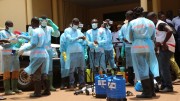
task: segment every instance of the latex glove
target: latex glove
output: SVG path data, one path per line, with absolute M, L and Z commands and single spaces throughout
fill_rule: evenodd
M 24 50 L 23 49 L 19 49 L 18 54 L 18 56 L 22 55 L 24 52 Z
M 62 52 L 62 55 L 65 62 L 67 60 L 66 53 L 67 52 Z
M 85 53 L 84 52 L 85 56 L 84 54 L 85 57 L 85 61 L 86 60 L 88 59 L 87 50 L 87 49 L 84 49 Z
M 86 53 L 85 58 L 86 61 L 88 59 L 88 55 Z
M 55 31 L 59 29 L 59 28 L 51 19 L 47 19 L 49 25 L 51 25 L 51 26 Z
M 121 49 L 121 55 L 120 53 L 122 59 L 123 57 L 124 59 L 125 49 L 125 45 L 123 45 Z
M 23 38 L 27 36 L 24 35 L 20 35 L 16 38 Z
M 30 36 L 20 35 L 19 34 L 18 39 L 24 39 L 28 41 L 30 41 L 31 36 L 30 38 Z
M 20 48 L 21 47 L 24 42 L 25 44 L 25 40 L 23 39 L 19 39 L 19 40 L 15 45 L 16 48 Z

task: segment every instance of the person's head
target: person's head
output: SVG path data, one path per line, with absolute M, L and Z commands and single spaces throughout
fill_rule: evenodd
M 162 14 L 164 14 L 164 12 L 163 11 L 159 11 L 161 12 L 157 12 L 159 13 L 157 14 L 159 19 L 160 19 Z
M 133 11 L 132 10 L 128 10 L 125 15 L 126 16 L 126 20 L 128 20 L 130 22 L 133 18 Z
M 42 20 L 40 20 L 41 24 L 42 27 L 46 27 L 48 22 L 47 20 L 47 16 L 43 15 L 43 17 L 42 15 L 40 19 Z
M 113 24 L 113 23 L 114 22 L 109 19 L 105 19 L 107 20 L 103 21 L 104 28 L 109 29 L 110 29 Z
M 166 22 L 166 18 L 165 14 L 161 14 L 159 19 L 165 22 Z
M 5 22 L 5 29 L 11 33 L 13 32 L 13 22 L 9 20 Z
M 97 29 L 98 27 L 98 20 L 96 19 L 92 19 L 91 24 L 92 29 Z
M 120 30 L 122 26 L 120 23 L 118 26 L 117 24 L 117 30 Z
M 71 25 L 72 28 L 76 30 L 77 28 L 78 30 L 79 24 L 79 19 L 77 18 L 73 18 Z
M 173 16 L 173 11 L 172 10 L 168 10 L 166 13 L 166 17 L 171 20 L 172 20 Z
M 134 14 L 133 15 L 135 19 L 139 17 L 142 17 L 143 15 L 143 11 L 145 10 L 141 7 L 135 7 L 133 10 Z
M 40 23 L 39 20 L 39 18 L 37 17 L 33 17 L 31 20 L 31 25 L 33 29 L 38 28 Z
M 156 24 L 158 20 L 157 18 L 157 14 L 156 16 L 155 12 L 149 12 L 147 16 L 147 18 L 154 22 Z

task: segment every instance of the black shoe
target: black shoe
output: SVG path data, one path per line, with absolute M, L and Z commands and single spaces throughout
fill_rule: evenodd
M 43 92 L 42 95 L 44 96 L 48 96 L 52 94 L 49 92 Z
M 134 86 L 134 85 L 128 82 L 124 85 L 129 86 Z
M 165 87 L 166 86 L 161 85 L 159 90 L 163 90 Z
M 166 87 L 162 90 L 160 91 L 164 93 L 167 92 L 173 92 L 173 88 Z
M 156 97 L 156 93 L 152 93 L 152 97 Z
M 34 81 L 34 93 L 30 94 L 30 98 L 39 97 L 43 96 L 41 94 L 42 84 L 41 86 L 41 81 Z
M 42 94 L 44 96 L 46 96 L 51 95 L 50 88 L 50 81 L 45 79 L 44 81 L 43 79 L 44 90 Z
M 72 85 L 69 87 L 69 91 L 74 91 L 75 89 L 74 85 Z
M 136 95 L 136 98 L 152 98 L 152 94 L 146 94 L 142 93 L 141 95 Z
M 141 84 L 142 84 L 143 91 L 141 95 L 136 95 L 137 98 L 152 98 L 152 93 L 153 91 L 151 83 L 152 83 L 150 79 L 144 79 L 146 80 L 141 80 Z
M 60 90 L 64 90 L 65 88 L 66 87 L 62 84 L 61 83 Z
M 32 93 L 31 95 L 30 93 L 30 98 L 42 97 L 41 96 L 43 95 L 39 94 Z

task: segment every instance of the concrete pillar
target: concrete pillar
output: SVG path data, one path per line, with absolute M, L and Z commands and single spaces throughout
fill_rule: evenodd
M 52 0 L 52 12 L 53 18 L 53 22 L 58 25 L 58 13 L 57 0 Z
M 26 25 L 27 25 L 31 24 L 31 20 L 33 16 L 33 11 L 32 4 L 32 0 L 25 0 L 26 12 Z
M 143 7 L 145 13 L 146 12 L 148 11 L 148 7 L 147 0 L 140 0 L 141 5 L 140 3 L 141 7 Z
M 156 14 L 160 11 L 161 11 L 161 0 L 152 0 L 153 12 L 157 13 Z

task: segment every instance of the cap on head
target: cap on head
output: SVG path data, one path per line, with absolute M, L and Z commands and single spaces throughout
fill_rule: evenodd
M 128 10 L 125 15 L 126 17 L 129 16 L 133 16 L 133 11 L 132 10 Z
M 98 20 L 96 19 L 92 19 L 91 23 L 98 23 Z
M 102 23 L 112 25 L 113 23 L 114 22 L 109 19 L 107 19 Z
M 44 21 L 45 19 L 46 21 L 47 17 L 46 15 L 42 15 L 41 17 Z
M 13 22 L 9 20 L 8 19 L 5 23 L 5 26 L 12 27 L 13 27 Z
M 73 18 L 72 23 L 75 24 L 79 24 L 79 19 L 77 18 Z
M 149 12 L 147 16 L 150 20 L 151 19 L 157 17 L 156 13 L 154 12 Z

